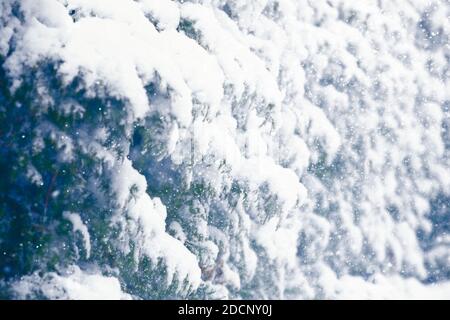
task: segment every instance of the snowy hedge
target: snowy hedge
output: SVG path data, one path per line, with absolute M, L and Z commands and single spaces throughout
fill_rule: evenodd
M 0 9 L 0 297 L 11 298 L 272 298 L 408 297 L 420 290 L 424 297 L 450 297 L 450 170 L 449 161 L 450 139 L 450 2 L 443 0 L 354 1 L 260 0 L 3 0 Z

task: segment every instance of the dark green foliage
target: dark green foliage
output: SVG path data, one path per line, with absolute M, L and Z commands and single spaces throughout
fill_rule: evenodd
M 31 273 L 37 270 L 51 271 L 75 262 L 88 262 L 86 255 L 75 248 L 82 248 L 69 222 L 63 218 L 63 211 L 73 211 L 79 213 L 84 221 L 89 221 L 93 245 L 97 250 L 93 250 L 93 256 L 103 255 L 107 246 L 101 239 L 109 237 L 110 230 L 104 222 L 112 213 L 113 206 L 105 198 L 102 202 L 98 194 L 108 194 L 108 182 L 101 178 L 105 171 L 104 163 L 93 155 L 86 152 L 83 139 L 87 136 L 92 136 L 97 128 L 103 126 L 115 129 L 108 130 L 109 136 L 105 145 L 110 147 L 114 142 L 119 157 L 122 149 L 116 141 L 123 141 L 122 148 L 126 147 L 126 137 L 124 129 L 119 120 L 126 116 L 120 101 L 106 98 L 87 98 L 79 79 L 75 79 L 69 86 L 64 86 L 55 74 L 58 63 L 49 61 L 25 75 L 19 88 L 14 92 L 10 90 L 11 82 L 4 70 L 0 68 L 0 98 L 2 111 L 0 115 L 1 136 L 0 141 L 0 232 L 0 251 L 2 255 L 0 262 L 0 278 L 5 279 Z M 85 113 L 68 112 L 62 107 L 70 103 L 83 105 Z M 29 176 L 30 168 L 34 168 L 38 175 L 42 177 L 41 182 Z M 69 145 L 61 144 L 62 136 L 71 141 Z M 52 99 L 42 99 L 43 95 Z

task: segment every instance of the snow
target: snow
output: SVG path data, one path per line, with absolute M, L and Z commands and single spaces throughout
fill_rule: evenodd
M 238 98 L 243 94 L 245 89 L 256 92 L 265 99 L 267 103 L 271 103 L 278 104 L 281 97 L 278 87 L 261 60 L 244 45 L 248 40 L 241 36 L 239 32 L 224 13 L 199 4 L 185 3 L 181 9 L 181 17 L 194 22 L 196 27 L 202 31 L 202 35 L 201 44 L 206 47 L 214 54 L 224 73 L 226 78 L 233 86 Z
M 116 235 L 104 241 L 135 263 L 129 273 L 140 272 L 145 259 L 163 267 L 164 288 L 175 286 L 173 297 L 185 298 L 206 286 L 222 298 L 318 298 L 341 299 L 450 298 L 449 272 L 448 203 L 450 186 L 449 123 L 449 72 L 450 7 L 448 1 L 418 1 L 199 0 L 195 1 L 153 0 L 8 0 L 0 4 L 0 57 L 12 94 L 25 83 L 35 85 L 37 107 L 25 129 L 34 136 L 32 155 L 37 156 L 51 142 L 56 147 L 50 159 L 58 165 L 73 165 L 77 159 L 94 164 L 79 200 L 67 198 L 69 203 L 93 201 L 107 213 L 103 227 Z M 110 276 L 108 263 L 100 260 L 96 270 L 71 260 L 72 267 L 26 274 L 12 285 L 19 298 L 32 298 L 36 291 L 49 298 L 132 298 L 121 290 L 125 276 Z M 88 260 L 98 244 L 89 216 L 98 212 L 57 207 L 57 215 L 72 223 L 72 237 L 81 236 Z M 48 185 L 48 173 L 31 160 L 24 165 L 26 179 L 37 188 Z M 30 70 L 41 70 L 49 63 L 62 88 L 49 88 L 48 74 L 36 72 L 38 79 L 29 79 Z M 96 107 L 106 110 L 98 125 L 85 123 L 95 107 L 83 102 L 96 98 Z M 76 130 L 64 129 L 56 120 L 77 114 Z M 446 199 L 446 211 L 436 218 L 436 201 Z M 63 189 L 49 190 L 66 200 Z M 59 93 L 74 95 L 60 103 Z M 13 5 L 19 5 L 22 17 L 13 12 Z M 143 130 L 141 140 L 134 136 L 138 129 Z
M 117 278 L 94 273 L 89 273 L 82 271 L 78 266 L 70 266 L 63 276 L 55 273 L 48 273 L 41 276 L 35 274 L 24 277 L 13 285 L 13 289 L 17 298 L 24 299 L 36 292 L 49 299 L 74 300 L 127 300 L 132 299 L 130 295 L 122 291 L 120 283 Z
M 84 241 L 84 245 L 86 252 L 86 257 L 89 258 L 91 253 L 91 250 L 90 235 L 87 227 L 83 222 L 79 214 L 65 211 L 64 213 L 63 211 L 63 217 L 72 223 L 73 232 L 79 232 L 82 236 Z
M 401 277 L 387 277 L 379 276 L 369 282 L 359 277 L 345 276 L 337 281 L 334 294 L 333 292 L 330 297 L 338 299 L 351 300 L 361 300 L 365 299 L 382 300 L 438 300 L 447 299 L 450 295 L 450 282 L 438 284 L 425 285 L 421 283 L 414 278 L 405 279 Z
M 126 159 L 123 163 L 118 163 L 114 171 L 113 184 L 115 188 L 115 196 L 122 210 L 127 211 L 128 219 L 126 221 L 127 226 L 126 228 L 134 237 L 134 241 L 139 240 L 142 247 L 138 250 L 152 259 L 156 264 L 159 258 L 163 258 L 166 263 L 168 276 L 167 283 L 171 283 L 175 274 L 182 279 L 188 278 L 194 289 L 199 286 L 200 276 L 200 270 L 195 256 L 184 246 L 182 242 L 170 236 L 166 232 L 165 222 L 167 214 L 166 209 L 158 198 L 151 199 L 149 195 L 145 192 L 147 188 L 147 183 L 144 176 L 140 174 L 133 168 L 130 160 Z M 117 219 L 121 221 L 122 217 L 118 215 Z
M 165 30 L 176 29 L 179 23 L 180 18 L 180 14 L 179 9 L 176 2 L 169 0 L 139 0 L 138 2 L 143 11 L 146 15 L 150 15 L 156 22 L 159 30 Z

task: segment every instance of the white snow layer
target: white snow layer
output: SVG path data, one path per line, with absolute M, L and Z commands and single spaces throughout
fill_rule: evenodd
M 164 153 L 160 157 L 181 168 L 193 163 L 196 174 L 186 173 L 184 182 L 206 181 L 217 195 L 236 181 L 246 194 L 234 207 L 224 209 L 229 226 L 226 230 L 203 221 L 196 226 L 208 255 L 203 257 L 184 246 L 189 239 L 180 224 L 176 224 L 178 240 L 166 233 L 166 207 L 158 198 L 152 199 L 146 192 L 148 182 L 134 167 L 130 160 L 119 162 L 98 147 L 98 157 L 108 161 L 116 174 L 112 179 L 119 206 L 129 216 L 117 218 L 118 222 L 127 224 L 128 236 L 140 249 L 141 254 L 166 261 L 170 277 L 188 278 L 193 289 L 206 282 L 206 270 L 220 269 L 222 275 L 208 279 L 224 297 L 238 296 L 247 284 L 256 290 L 253 296 L 283 298 L 450 298 L 450 284 L 445 282 L 428 285 L 419 282 L 427 278 L 427 264 L 435 262 L 449 271 L 449 244 L 444 242 L 429 254 L 423 250 L 416 235 L 419 230 L 429 234 L 434 229 L 427 216 L 431 199 L 450 190 L 450 172 L 447 142 L 441 133 L 444 122 L 448 122 L 449 72 L 450 5 L 448 1 L 414 1 L 200 0 L 196 1 L 146 0 L 22 0 L 23 21 L 7 17 L 12 0 L 0 4 L 7 26 L 0 31 L 0 54 L 7 57 L 5 67 L 19 85 L 24 71 L 39 64 L 44 58 L 62 62 L 56 71 L 67 83 L 82 74 L 88 92 L 101 83 L 110 95 L 128 102 L 130 127 L 153 112 L 169 114 L 172 122 L 166 136 Z M 124 298 L 118 279 L 85 273 L 75 266 L 70 275 L 29 276 L 16 284 L 16 290 L 22 298 L 39 286 L 42 294 L 51 298 Z M 74 229 L 82 234 L 89 255 L 89 233 L 77 214 L 66 214 Z M 144 87 L 151 82 L 157 83 L 165 98 L 150 100 Z M 16 32 L 16 49 L 8 56 L 12 34 Z M 196 210 L 209 215 L 211 208 L 202 202 Z M 266 265 L 271 269 L 266 278 L 258 278 Z M 134 185 L 137 190 L 130 199 L 130 191 Z M 421 28 L 420 20 L 428 25 Z
M 92 274 L 84 272 L 78 266 L 70 266 L 63 276 L 55 273 L 48 273 L 41 276 L 35 274 L 24 277 L 15 283 L 13 288 L 16 293 L 18 298 L 23 299 L 34 297 L 44 297 L 50 299 L 61 299 L 65 300 L 69 299 L 78 300 L 130 300 L 131 296 L 123 292 L 118 279 L 114 277 L 110 277 L 99 274 Z
M 74 232 L 80 232 L 83 238 L 85 250 L 86 250 L 86 256 L 89 258 L 91 251 L 90 235 L 87 227 L 83 222 L 79 214 L 65 211 L 67 212 L 63 212 L 63 217 L 71 222 L 73 229 Z

